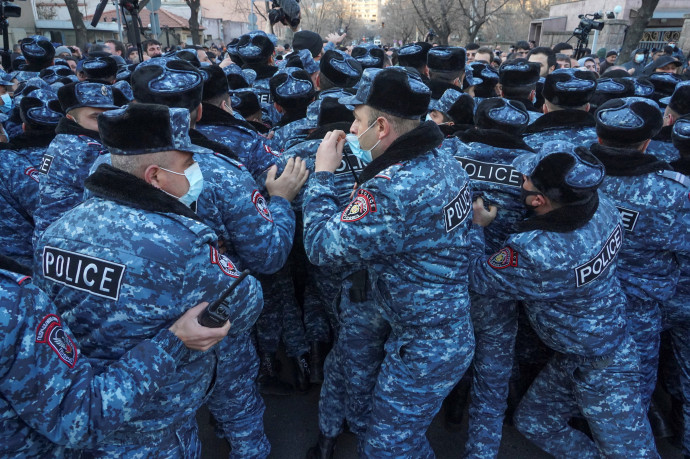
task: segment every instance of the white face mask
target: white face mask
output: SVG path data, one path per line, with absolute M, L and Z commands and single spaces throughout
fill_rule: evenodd
M 189 208 L 192 204 L 197 201 L 203 189 L 204 179 L 198 163 L 194 162 L 191 166 L 185 169 L 184 173 L 177 172 L 158 166 L 162 169 L 173 174 L 185 176 L 189 184 L 189 189 L 182 197 L 175 197 Z

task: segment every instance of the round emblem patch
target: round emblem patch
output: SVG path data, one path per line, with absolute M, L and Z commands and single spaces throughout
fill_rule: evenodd
M 341 216 L 341 222 L 352 222 L 360 220 L 365 216 L 371 212 L 376 212 L 376 205 L 374 197 L 370 192 L 364 189 L 359 189 L 354 198 L 348 205 L 343 212 Z
M 509 247 L 504 247 L 496 253 L 489 258 L 488 263 L 492 268 L 497 269 L 502 269 L 506 268 L 510 266 L 517 267 L 518 265 L 518 253 Z
M 210 256 L 211 260 L 211 263 L 217 265 L 223 273 L 230 277 L 237 278 L 239 277 L 240 273 L 230 258 L 224 255 L 220 254 L 216 248 L 210 245 L 211 252 Z
M 41 322 L 37 328 L 36 343 L 46 343 L 57 354 L 58 358 L 70 368 L 74 368 L 78 358 L 77 348 L 71 338 L 64 330 L 59 317 L 49 313 Z
M 252 194 L 252 201 L 260 215 L 268 221 L 273 222 L 272 216 L 269 208 L 267 203 L 265 199 L 258 190 L 254 190 Z

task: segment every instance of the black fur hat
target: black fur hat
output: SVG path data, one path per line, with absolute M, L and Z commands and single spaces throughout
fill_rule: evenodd
M 589 199 L 597 190 L 605 178 L 605 168 L 601 163 L 587 148 L 561 141 L 552 141 L 545 143 L 537 154 L 531 153 L 521 155 L 513 161 L 513 166 L 521 173 L 529 177 L 536 188 L 548 197 L 561 204 L 575 204 Z
M 327 50 L 320 60 L 319 64 L 321 75 L 325 77 L 337 87 L 346 88 L 352 88 L 361 78 L 363 69 L 361 63 L 346 53 L 336 50 Z
M 672 137 L 673 145 L 678 149 L 681 154 L 686 155 L 690 154 L 690 115 L 687 115 L 680 118 L 674 123 L 672 131 Z
M 677 84 L 672 95 L 666 100 L 662 100 L 659 102 L 666 104 L 672 110 L 681 116 L 690 114 L 690 81 L 685 81 Z
M 39 73 L 39 77 L 43 80 L 50 85 L 54 83 L 62 78 L 74 75 L 74 73 L 69 67 L 65 67 L 61 65 L 53 65 L 45 68 Z
M 295 33 L 293 37 L 292 47 L 296 51 L 303 49 L 309 50 L 313 58 L 315 58 L 323 51 L 323 40 L 319 34 L 315 32 L 306 30 L 302 30 Z
M 266 33 L 261 31 L 257 31 L 242 35 L 237 45 L 237 51 L 243 62 L 248 64 L 257 63 L 265 63 L 269 57 L 273 54 L 275 47 L 273 43 Z
M 87 80 L 99 82 L 102 81 L 109 80 L 116 77 L 118 70 L 117 62 L 111 56 L 107 56 L 103 57 L 92 57 L 83 61 L 81 69 Z
M 383 68 L 384 64 L 384 56 L 385 54 L 383 50 L 377 46 L 371 43 L 364 43 L 354 47 L 350 55 L 359 62 L 363 69 L 370 68 Z
M 307 106 L 302 103 L 311 101 L 314 97 L 316 93 L 313 83 L 310 76 L 305 70 L 295 67 L 287 67 L 274 75 L 269 81 L 270 90 L 274 101 L 285 107 L 291 107 L 295 105 L 302 105 Z
M 192 144 L 189 135 L 190 114 L 186 109 L 174 108 L 155 104 L 135 103 L 120 109 L 108 111 L 98 116 L 98 123 L 101 141 L 113 155 L 136 155 L 175 150 L 192 153 L 205 153 L 209 151 Z
M 48 107 L 48 102 L 57 99 L 57 95 L 50 90 L 42 89 L 38 89 L 30 92 L 21 98 L 19 105 L 19 111 L 22 122 L 30 126 L 33 130 L 54 131 L 59 121 L 63 115 L 61 112 L 56 112 Z
M 564 107 L 579 107 L 588 103 L 594 94 L 597 87 L 597 81 L 596 76 L 593 72 L 576 69 L 558 69 L 546 76 L 542 92 L 543 97 L 554 105 Z
M 27 63 L 27 68 L 23 69 L 29 71 L 38 71 L 52 64 L 55 54 L 55 49 L 49 39 L 43 36 L 37 35 L 25 38 L 20 41 L 20 47 L 23 55 Z
M 68 84 L 59 88 L 57 92 L 60 107 L 63 113 L 67 113 L 74 109 L 82 107 L 87 107 L 115 109 L 127 104 L 129 102 L 119 89 L 114 88 L 110 85 L 99 83 L 83 81 Z M 55 110 L 58 108 L 52 103 L 48 103 L 51 109 Z
M 463 93 L 449 87 L 438 101 L 430 102 L 429 110 L 436 110 L 446 114 L 452 119 L 455 124 L 474 124 L 474 116 L 475 108 L 474 99 L 468 94 Z
M 178 59 L 169 59 L 160 57 L 148 60 L 138 65 L 131 76 L 131 84 L 135 100 L 142 103 L 155 103 L 172 107 L 187 108 L 190 112 L 198 107 L 202 100 L 203 84 L 202 74 L 191 63 Z
M 229 94 L 229 89 L 228 80 L 224 71 L 218 66 L 213 65 L 209 66 L 206 66 L 200 69 L 201 73 L 204 78 L 203 91 L 203 100 L 208 100 L 223 94 Z
M 250 88 L 234 90 L 231 94 L 231 104 L 232 108 L 241 114 L 244 118 L 255 114 L 262 109 L 261 108 L 258 97 Z
M 629 98 L 613 99 L 603 104 L 596 112 L 596 131 L 599 138 L 619 143 L 634 144 L 654 137 L 661 129 L 663 122 L 663 118 L 658 106 L 655 102 L 639 97 L 627 97 Z
M 659 102 L 661 99 L 672 95 L 675 89 L 675 86 L 680 82 L 684 80 L 677 75 L 671 73 L 661 72 L 653 73 L 647 77 L 654 87 L 654 93 L 650 96 L 654 101 Z
M 635 84 L 631 79 L 621 78 L 600 78 L 597 82 L 597 88 L 591 102 L 594 105 L 598 106 L 609 100 L 617 98 L 632 97 L 635 95 Z
M 499 79 L 502 86 L 513 87 L 534 85 L 538 82 L 540 74 L 540 64 L 536 62 L 530 62 L 526 59 L 520 58 L 504 62 L 499 69 Z
M 427 65 L 430 70 L 443 72 L 460 71 L 464 70 L 466 62 L 466 52 L 464 48 L 458 47 L 438 46 L 429 50 L 427 56 Z
M 385 69 L 365 69 L 357 93 L 353 96 L 340 98 L 339 103 L 346 105 L 367 105 L 371 107 L 401 118 L 414 119 L 419 118 L 427 112 L 431 96 L 431 92 L 418 75 L 413 74 L 402 67 L 389 67 Z
M 478 129 L 497 129 L 513 135 L 521 135 L 525 130 L 529 123 L 529 114 L 522 102 L 505 99 L 497 97 L 483 99 L 477 107 L 474 118 L 474 123 Z
M 471 68 L 473 80 L 482 80 L 478 82 L 475 81 L 475 97 L 480 97 L 484 98 L 493 97 L 497 95 L 495 87 L 499 81 L 499 74 L 492 66 L 486 63 L 478 61 L 467 64 L 467 69 Z
M 407 67 L 421 68 L 427 65 L 427 57 L 429 52 L 432 48 L 432 45 L 426 42 L 418 42 L 405 45 L 398 50 L 398 57 L 399 65 Z

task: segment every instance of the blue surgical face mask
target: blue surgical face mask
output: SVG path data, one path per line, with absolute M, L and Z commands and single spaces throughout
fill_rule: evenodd
M 380 143 L 380 140 L 373 146 L 369 149 L 362 149 L 359 142 L 359 138 L 363 135 L 376 124 L 376 120 L 363 132 L 358 136 L 354 134 L 346 134 L 346 140 L 353 154 L 361 160 L 366 164 L 370 163 L 373 159 L 371 151 Z
M 428 112 L 425 118 L 425 121 L 433 121 L 433 120 L 429 113 Z
M 185 169 L 184 173 L 177 172 L 158 166 L 162 169 L 173 174 L 185 176 L 189 184 L 189 189 L 182 197 L 175 197 L 182 203 L 189 207 L 195 202 L 197 201 L 203 189 L 204 179 L 198 163 L 194 162 L 191 166 Z
M 4 104 L 0 107 L 0 111 L 3 113 L 7 113 L 11 110 L 13 106 L 13 102 L 12 99 L 9 94 L 3 94 L 0 98 L 1 98 Z
M 644 55 L 643 54 L 639 54 L 635 56 L 635 62 L 640 63 L 642 63 L 644 59 Z

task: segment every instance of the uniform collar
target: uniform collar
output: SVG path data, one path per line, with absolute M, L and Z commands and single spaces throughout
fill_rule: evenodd
M 518 223 L 516 228 L 518 233 L 538 230 L 552 232 L 562 233 L 574 231 L 586 225 L 591 219 L 597 211 L 599 203 L 598 193 L 594 192 L 588 201 L 581 204 L 564 206 L 542 215 L 533 216 Z
M 525 132 L 525 135 L 537 133 L 550 130 L 561 129 L 572 129 L 594 127 L 596 126 L 596 119 L 591 113 L 580 110 L 565 109 L 549 112 L 541 116 L 528 126 Z
M 503 131 L 496 129 L 471 129 L 456 135 L 465 143 L 478 142 L 496 148 L 527 150 L 525 151 L 535 152 L 530 146 L 526 144 L 522 138 L 517 136 L 511 135 Z
M 61 134 L 81 136 L 82 135 L 89 137 L 100 142 L 100 136 L 98 131 L 89 130 L 84 128 L 74 121 L 65 117 L 60 119 L 56 128 L 56 134 Z
M 590 147 L 590 151 L 602 162 L 606 169 L 606 175 L 613 176 L 640 176 L 662 170 L 672 170 L 672 168 L 667 162 L 661 161 L 651 154 L 646 154 L 634 149 L 608 147 L 594 142 Z

